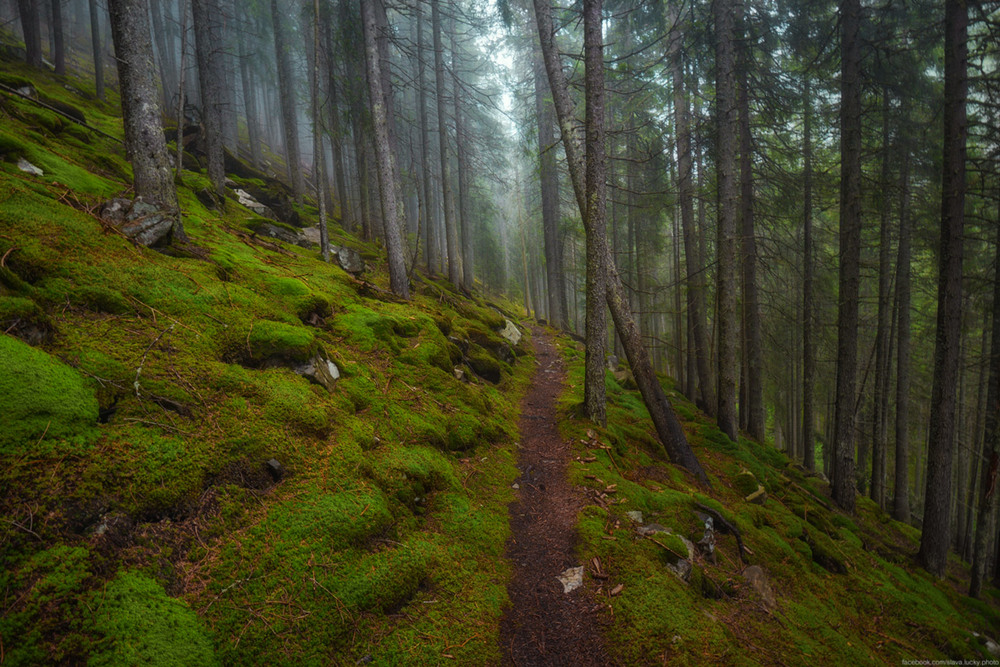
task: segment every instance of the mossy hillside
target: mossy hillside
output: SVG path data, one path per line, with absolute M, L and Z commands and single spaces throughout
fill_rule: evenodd
M 6 257 L 0 281 L 0 312 L 16 336 L 34 331 L 31 351 L 57 360 L 91 395 L 84 426 L 66 437 L 24 433 L 12 446 L 22 453 L 0 472 L 0 518 L 13 528 L 0 534 L 5 619 L 4 650 L 13 664 L 94 660 L 142 663 L 148 653 L 183 656 L 184 642 L 210 650 L 222 662 L 286 662 L 292 655 L 317 665 L 374 655 L 379 662 L 437 663 L 447 653 L 472 664 L 498 662 L 497 629 L 506 594 L 507 565 L 499 559 L 507 536 L 506 505 L 512 498 L 517 405 L 534 365 L 525 361 L 503 362 L 498 383 L 457 379 L 452 369 L 466 362 L 441 330 L 477 330 L 490 337 L 503 320 L 489 304 L 467 298 L 434 281 L 418 282 L 411 303 L 398 304 L 376 298 L 389 287 L 383 251 L 333 228 L 333 239 L 362 251 L 370 267 L 362 282 L 319 260 L 317 251 L 256 238 L 243 225 L 253 215 L 230 201 L 224 211 L 207 210 L 193 194 L 208 185 L 204 173 L 183 171 L 178 194 L 191 244 L 165 254 L 135 247 L 90 214 L 101 199 L 129 189 L 126 177 L 99 159 L 124 160 L 115 142 L 47 130 L 19 110 L 1 131 L 13 150 L 46 151 L 78 169 L 40 178 L 21 173 L 5 158 L 0 170 L 0 256 Z M 88 564 L 55 604 L 36 595 L 40 573 L 56 566 L 32 564 L 51 549 L 70 549 L 75 562 Z M 80 106 L 89 122 L 109 132 L 121 132 L 114 107 L 77 97 L 45 74 L 27 73 L 42 92 Z M 286 368 L 319 351 L 336 362 L 343 376 L 330 391 Z M 186 629 L 174 635 L 125 623 L 134 616 L 162 615 Z M 114 653 L 111 642 L 122 632 L 147 636 L 137 653 Z M 199 628 L 156 606 L 177 599 L 198 617 Z M 89 431 L 85 448 L 45 449 Z M 273 457 L 282 467 L 275 478 L 264 464 Z M 83 603 L 107 612 L 104 616 L 79 612 Z M 104 590 L 123 593 L 112 605 Z
M 953 559 L 947 580 L 935 581 L 914 563 L 920 533 L 880 512 L 870 500 L 859 497 L 856 515 L 848 516 L 834 509 L 825 484 L 801 470 L 771 446 L 743 439 L 733 444 L 696 408 L 668 386 L 667 393 L 712 484 L 709 490 L 696 485 L 691 477 L 661 461 L 646 412 L 634 392 L 624 390 L 608 377 L 608 429 L 601 429 L 577 416 L 583 382 L 583 354 L 571 340 L 558 343 L 569 365 L 569 386 L 560 400 L 565 435 L 578 443 L 578 460 L 571 464 L 571 478 L 588 489 L 591 504 L 580 514 L 580 563 L 598 558 L 609 580 L 590 579 L 590 590 L 613 611 L 614 622 L 608 625 L 607 638 L 616 656 L 626 665 L 668 661 L 672 664 L 845 664 L 896 663 L 905 659 L 989 659 L 973 632 L 994 636 L 1000 620 L 995 592 L 979 603 L 963 595 L 958 579 L 963 567 Z M 626 512 L 639 509 L 644 518 L 696 543 L 705 533 L 698 505 L 712 507 L 740 529 L 750 563 L 760 565 L 768 575 L 778 603 L 770 610 L 744 578 L 735 537 L 716 531 L 717 563 L 698 555 L 687 584 L 667 569 L 678 547 L 665 532 L 643 538 Z M 744 502 L 747 471 L 766 489 L 769 497 L 762 506 Z M 619 595 L 611 597 L 612 588 L 623 585 Z

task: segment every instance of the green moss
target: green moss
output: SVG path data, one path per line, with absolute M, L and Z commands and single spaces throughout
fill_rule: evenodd
M 88 660 L 89 665 L 145 664 L 150 665 L 218 665 L 210 638 L 197 615 L 182 601 L 168 597 L 161 586 L 154 580 L 138 572 L 122 572 L 108 585 L 106 590 L 95 599 L 97 629 L 105 635 L 100 647 Z
M 10 336 L 0 334 L 0 395 L 4 396 L 5 407 L 0 414 L 0 452 L 10 455 L 23 453 L 43 441 L 61 441 L 74 450 L 79 450 L 96 436 L 98 404 L 93 391 L 78 373 L 60 361 L 40 350 L 33 348 Z
M 500 382 L 501 378 L 501 365 L 497 359 L 480 346 L 471 344 L 467 358 L 469 366 L 478 376 L 495 384 Z
M 100 285 L 85 285 L 74 290 L 74 296 L 76 301 L 91 310 L 111 314 L 122 314 L 134 311 L 132 307 L 120 292 Z
M 307 361 L 316 351 L 316 336 L 307 328 L 271 320 L 255 320 L 245 329 L 229 333 L 231 354 L 251 364 L 260 364 L 273 357 L 296 361 Z

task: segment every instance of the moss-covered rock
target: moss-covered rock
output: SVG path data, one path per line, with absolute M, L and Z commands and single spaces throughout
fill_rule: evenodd
M 98 417 L 98 404 L 94 392 L 79 373 L 57 359 L 10 336 L 0 334 L 0 394 L 3 398 L 4 408 L 0 412 L 0 453 L 11 453 L 22 450 L 42 440 L 61 440 L 71 444 L 74 448 L 83 446 L 95 436 Z
M 501 379 L 501 367 L 499 361 L 492 355 L 479 345 L 472 344 L 470 347 L 467 360 L 470 367 L 476 374 L 486 380 L 495 384 L 499 383 Z

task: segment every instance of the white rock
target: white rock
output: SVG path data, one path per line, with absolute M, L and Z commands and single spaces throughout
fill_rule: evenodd
M 570 593 L 583 585 L 583 580 L 584 566 L 568 568 L 556 578 L 562 583 L 564 589 L 564 593 Z
M 18 160 L 17 167 L 22 171 L 37 176 L 45 175 L 43 171 L 22 157 Z
M 516 345 L 520 342 L 522 335 L 520 331 L 515 324 L 508 319 L 505 319 L 505 328 L 499 334 L 508 341 L 512 345 Z
M 636 510 L 625 512 L 629 519 L 636 523 L 641 524 L 643 523 L 643 515 L 641 511 Z

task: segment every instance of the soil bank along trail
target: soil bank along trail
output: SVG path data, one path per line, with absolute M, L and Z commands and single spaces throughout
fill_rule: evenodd
M 512 605 L 502 620 L 501 640 L 508 663 L 520 667 L 531 665 L 612 665 L 601 638 L 598 613 L 583 587 L 567 593 L 558 577 L 568 569 L 582 565 L 575 552 L 577 515 L 584 503 L 583 495 L 567 481 L 567 465 L 573 446 L 561 438 L 557 426 L 556 399 L 562 390 L 565 378 L 564 364 L 549 335 L 536 328 L 533 333 L 533 344 L 538 366 L 528 393 L 523 401 L 519 426 L 521 438 L 518 465 L 521 474 L 517 481 L 520 497 L 509 508 L 512 534 L 506 550 L 515 570 L 508 590 Z

